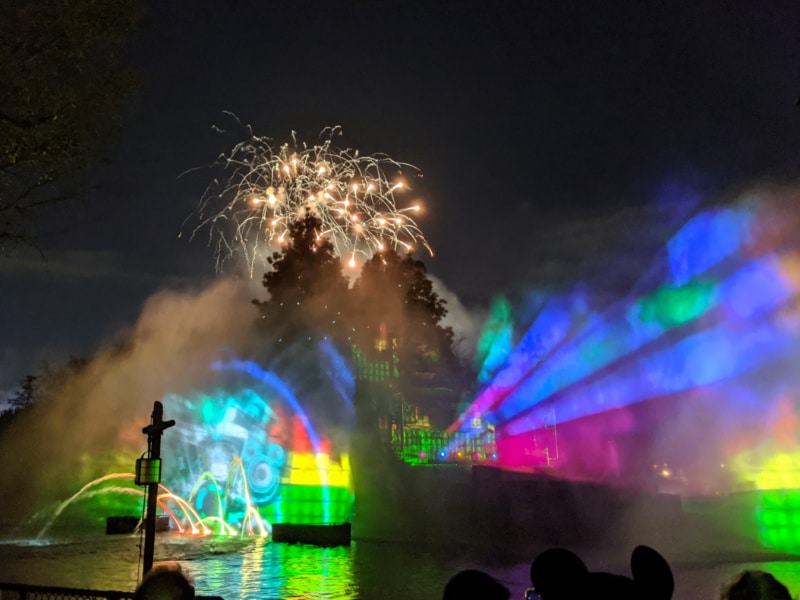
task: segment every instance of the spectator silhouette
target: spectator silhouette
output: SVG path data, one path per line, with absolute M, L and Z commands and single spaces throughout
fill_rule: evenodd
M 459 572 L 450 579 L 445 586 L 442 596 L 443 600 L 509 600 L 511 591 L 490 575 L 480 570 L 468 569 Z
M 791 600 L 791 596 L 786 586 L 779 581 L 770 573 L 758 570 L 744 570 L 722 589 L 721 600 Z
M 631 578 L 621 575 L 604 572 L 589 572 L 582 581 L 581 594 L 580 598 L 607 598 L 610 600 L 644 600 L 644 597 L 640 597 L 635 583 Z
M 543 551 L 531 564 L 530 573 L 532 592 L 543 600 L 575 600 L 587 598 L 612 598 L 616 600 L 670 600 L 674 591 L 674 581 L 671 569 L 662 555 L 648 546 L 640 545 L 635 548 L 631 556 L 631 577 L 603 572 L 589 572 L 582 560 L 574 553 L 563 548 L 553 548 Z
M 670 600 L 674 592 L 674 578 L 670 566 L 661 554 L 649 546 L 639 545 L 633 550 L 631 558 L 631 570 L 632 578 L 636 586 L 637 597 L 643 600 Z
M 190 600 L 195 598 L 195 591 L 193 586 L 178 566 L 159 566 L 149 571 L 137 588 L 134 595 L 134 600 Z
M 588 574 L 588 569 L 581 559 L 574 553 L 564 548 L 555 547 L 545 550 L 535 558 L 530 567 L 530 578 L 533 592 L 544 600 L 570 600 L 581 596 L 585 578 Z

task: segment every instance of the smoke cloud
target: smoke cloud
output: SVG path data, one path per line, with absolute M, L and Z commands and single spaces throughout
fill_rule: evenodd
M 472 360 L 482 325 L 486 317 L 486 309 L 471 310 L 464 306 L 456 293 L 449 289 L 442 279 L 429 273 L 428 277 L 432 281 L 434 292 L 446 302 L 447 314 L 441 322 L 442 327 L 451 327 L 454 333 L 455 352 L 465 364 L 469 364 Z
M 120 345 L 103 349 L 83 368 L 67 376 L 35 402 L 31 410 L 22 412 L 0 439 L 0 456 L 4 456 L 0 494 L 6 518 L 30 516 L 31 507 L 43 501 L 64 498 L 74 492 L 76 481 L 86 482 L 105 473 L 94 471 L 94 460 L 109 456 L 111 452 L 128 451 L 130 456 L 139 456 L 146 448 L 146 437 L 140 432 L 149 422 L 154 401 L 163 399 L 167 394 L 199 388 L 209 383 L 212 375 L 208 367 L 213 360 L 246 352 L 251 343 L 255 310 L 242 284 L 230 279 L 223 279 L 196 293 L 169 291 L 158 292 L 146 302 L 139 320 L 130 331 L 120 333 Z M 119 466 L 126 471 L 133 472 L 133 463 Z M 164 418 L 170 418 L 167 405 Z

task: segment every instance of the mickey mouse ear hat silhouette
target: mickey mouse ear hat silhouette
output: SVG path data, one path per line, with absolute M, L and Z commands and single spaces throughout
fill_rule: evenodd
M 674 579 L 670 566 L 661 554 L 652 548 L 644 545 L 639 545 L 633 551 L 631 558 L 631 571 L 634 582 L 639 591 L 639 597 L 651 600 L 670 600 L 674 591 Z
M 572 597 L 583 585 L 588 569 L 580 557 L 571 551 L 564 548 L 555 547 L 545 550 L 535 558 L 530 567 L 530 575 L 531 583 L 536 594 L 544 600 Z

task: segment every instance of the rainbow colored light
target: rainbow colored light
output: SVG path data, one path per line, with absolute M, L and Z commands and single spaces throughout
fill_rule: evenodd
M 212 364 L 212 370 L 246 376 L 232 378 L 240 385 L 232 391 L 223 385 L 216 394 L 201 394 L 194 398 L 177 397 L 165 400 L 165 406 L 183 427 L 179 434 L 165 438 L 165 454 L 181 457 L 180 461 L 167 462 L 164 475 L 166 484 L 187 500 L 203 521 L 211 519 L 223 526 L 221 530 L 261 532 L 273 523 L 316 524 L 348 522 L 352 514 L 353 494 L 348 448 L 333 448 L 331 440 L 316 430 L 307 411 L 282 379 L 251 361 L 232 360 Z
M 800 503 L 794 490 L 800 488 L 800 461 L 795 460 L 800 393 L 800 242 L 794 234 L 798 221 L 791 206 L 796 199 L 767 193 L 730 206 L 698 212 L 676 231 L 629 294 L 602 305 L 583 289 L 549 300 L 511 351 L 498 348 L 508 356 L 467 409 L 448 430 L 469 435 L 476 420 L 495 428 L 499 466 L 537 471 L 546 468 L 566 477 L 671 488 L 684 493 L 723 493 L 747 489 L 761 492 L 754 507 L 765 545 L 800 549 Z M 490 347 L 481 356 L 492 356 Z
M 163 472 L 158 498 L 159 511 L 169 516 L 172 529 L 185 533 L 204 534 L 269 536 L 273 523 L 326 524 L 347 522 L 351 519 L 354 501 L 350 461 L 346 438 L 337 435 L 337 448 L 327 433 L 316 429 L 306 406 L 298 400 L 284 380 L 251 361 L 231 360 L 215 362 L 210 368 L 219 375 L 212 391 L 168 395 L 163 400 L 165 413 L 177 423 L 162 440 Z M 89 482 L 57 507 L 41 528 L 40 538 L 55 524 L 64 522 L 103 521 L 109 516 L 142 514 L 144 489 L 135 486 L 133 473 L 112 473 Z M 353 416 L 351 383 L 343 374 L 328 374 L 338 380 L 330 388 L 336 392 L 330 401 L 340 401 L 345 419 Z M 352 423 L 339 423 L 338 427 L 349 431 Z M 130 456 L 127 464 L 133 469 L 135 457 Z M 82 517 L 80 509 L 92 517 Z

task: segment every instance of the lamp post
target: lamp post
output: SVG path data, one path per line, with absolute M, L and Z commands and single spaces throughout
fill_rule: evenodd
M 158 489 L 161 477 L 161 459 L 160 455 L 161 443 L 161 436 L 164 430 L 175 425 L 175 420 L 163 421 L 163 406 L 159 401 L 155 401 L 150 424 L 141 430 L 148 438 L 148 447 L 147 458 L 138 459 L 136 465 L 136 484 L 148 486 L 147 509 L 145 521 L 145 539 L 143 559 L 143 575 L 147 574 L 152 568 L 153 563 Z

